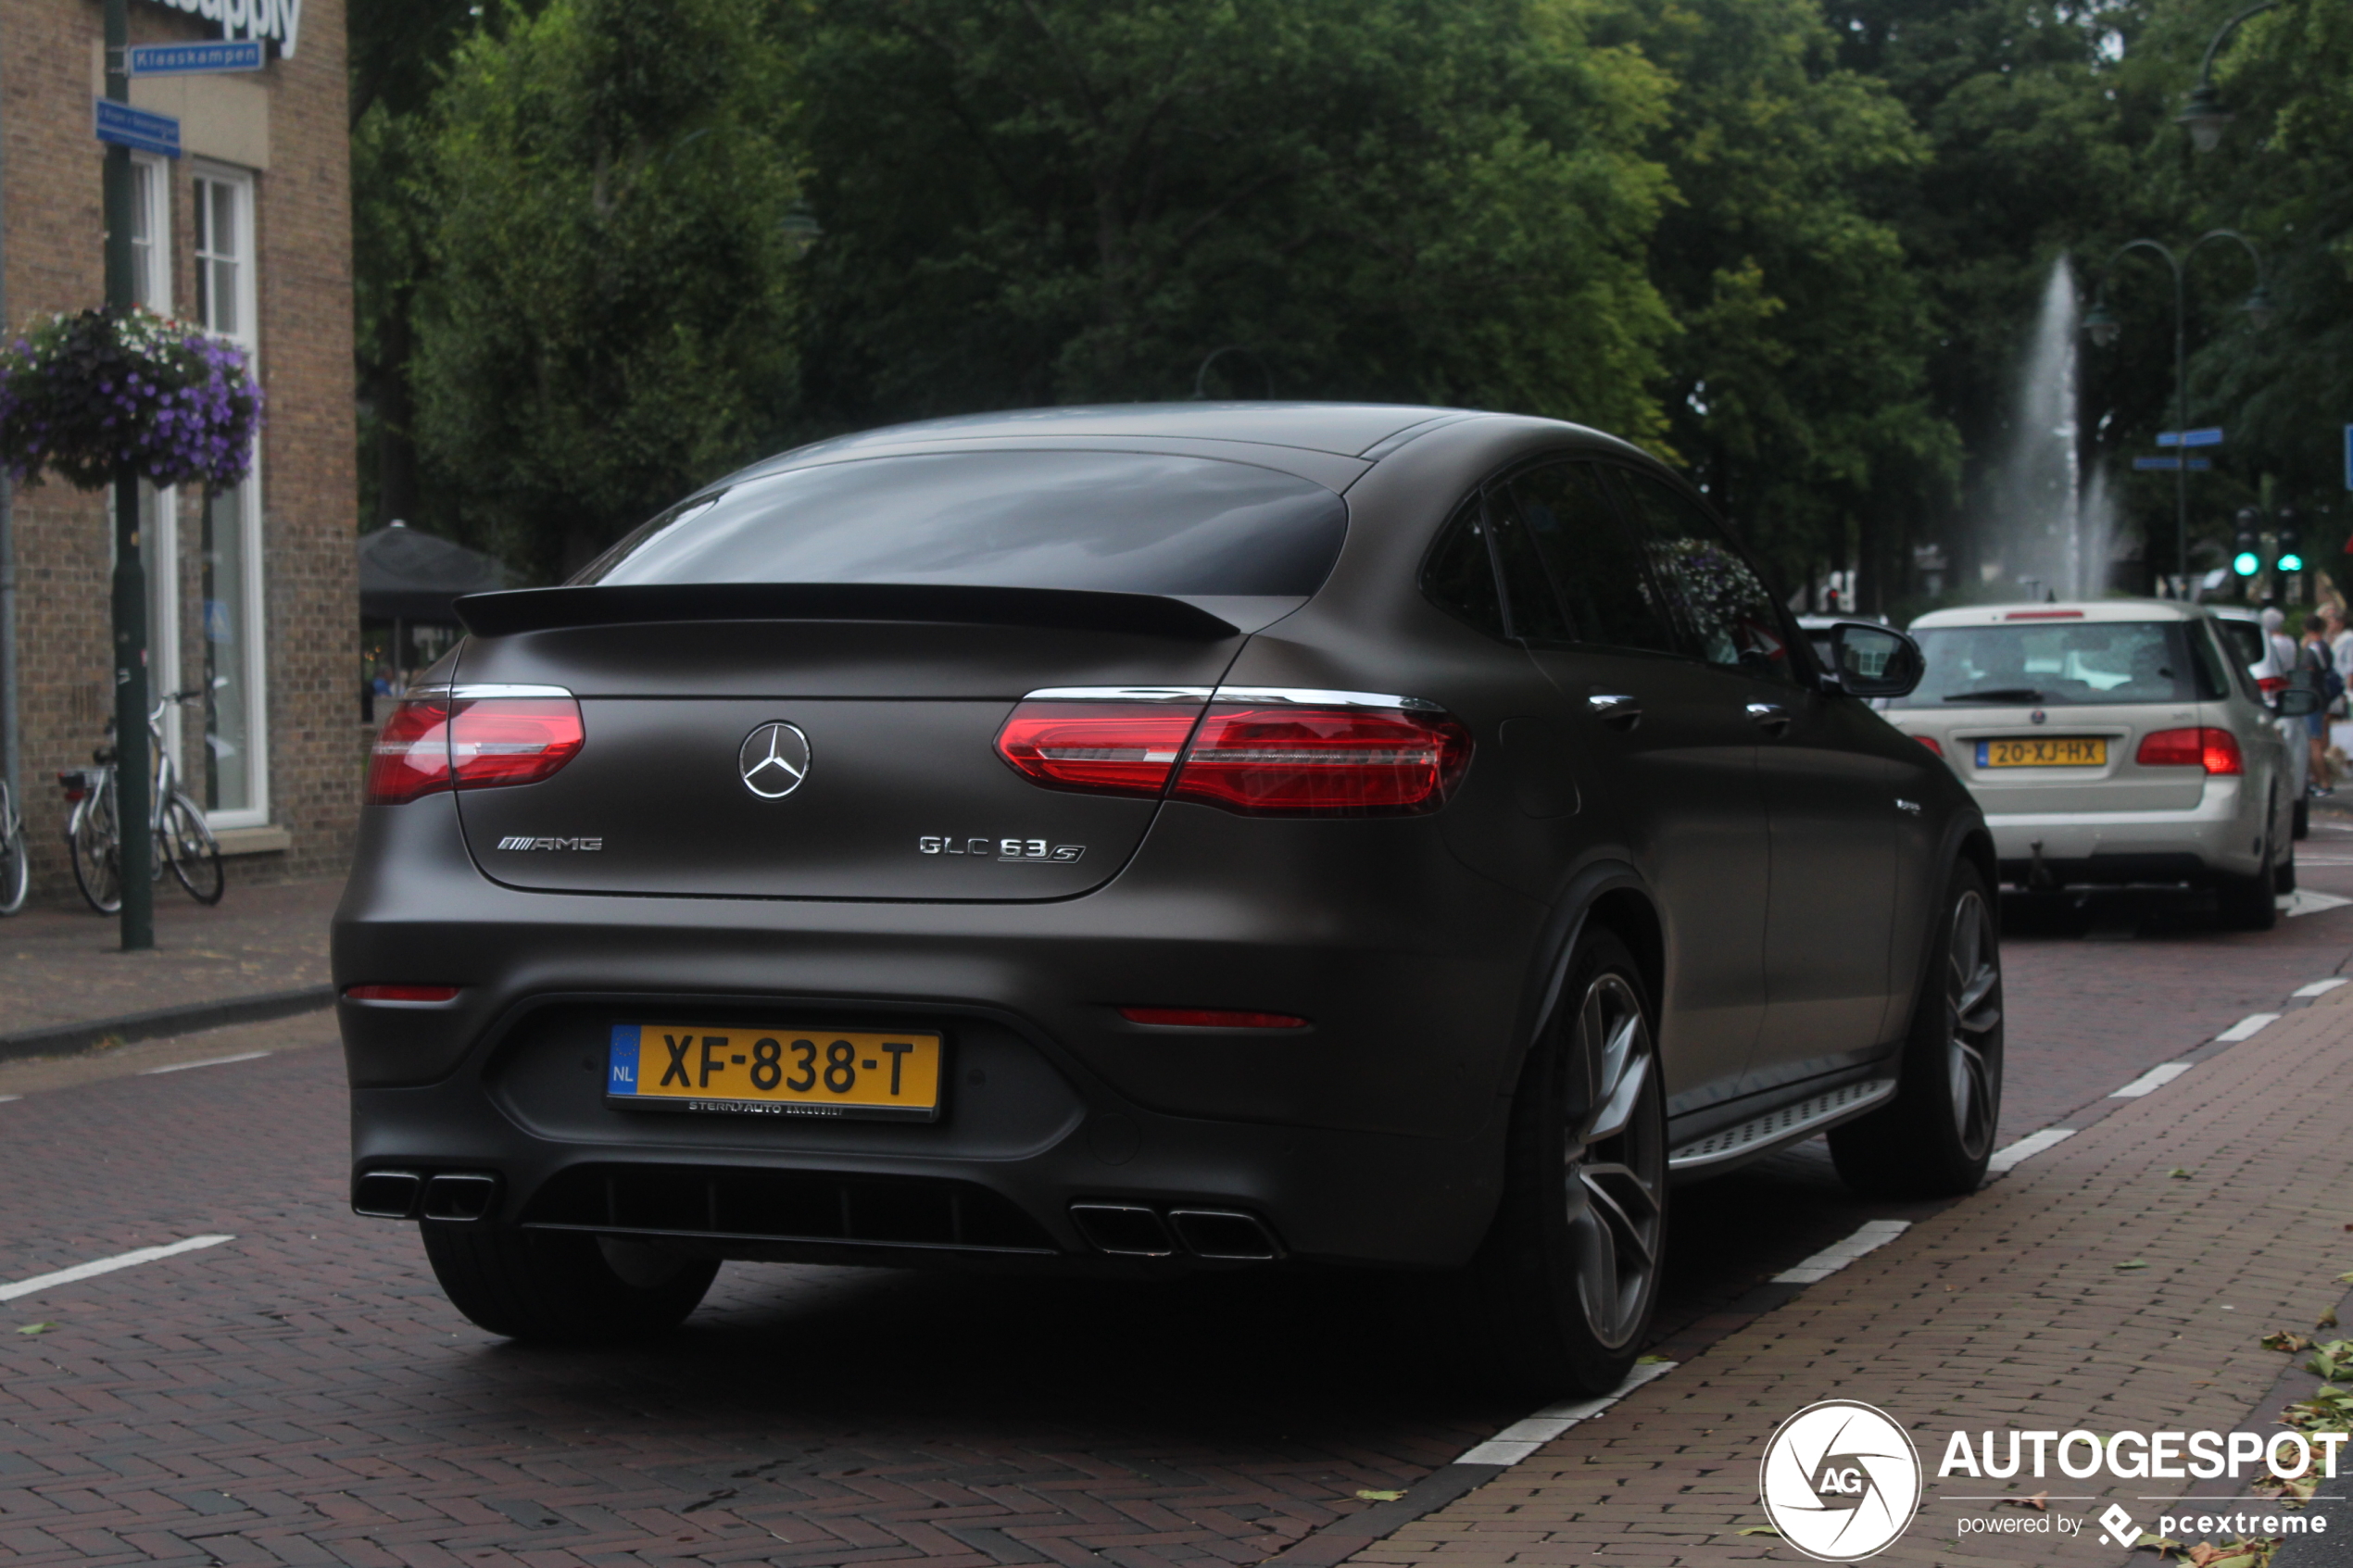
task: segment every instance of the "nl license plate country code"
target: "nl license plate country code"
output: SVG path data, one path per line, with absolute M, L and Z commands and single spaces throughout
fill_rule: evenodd
M 1981 768 L 2033 767 L 2105 767 L 2108 758 L 2108 740 L 2103 737 L 2074 737 L 2056 736 L 2012 740 L 1982 740 L 1977 743 L 1977 765 Z
M 939 1115 L 944 1041 L 939 1033 L 771 1027 L 722 1027 L 626 1023 L 611 1028 L 607 1090 L 608 1102 L 641 1109 L 744 1114 L 933 1121 Z

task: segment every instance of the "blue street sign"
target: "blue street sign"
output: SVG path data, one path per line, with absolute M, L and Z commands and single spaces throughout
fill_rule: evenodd
M 2183 459 L 2176 457 L 2153 457 L 2143 456 L 2133 458 L 2133 466 L 2135 471 L 2176 471 Z M 2211 458 L 2192 456 L 2187 461 L 2190 471 L 2204 471 L 2211 469 Z
M 2223 443 L 2224 433 L 2221 427 L 2209 427 L 2188 431 L 2185 437 L 2178 432 L 2160 432 L 2157 438 L 2157 445 L 2161 447 L 2184 445 L 2194 447 L 2220 445 Z
M 264 66 L 264 44 L 259 39 L 185 44 L 137 45 L 126 51 L 127 73 L 133 78 L 231 71 L 260 70 Z
M 177 118 L 138 109 L 108 98 L 94 99 L 94 132 L 99 141 L 175 158 L 181 156 L 181 125 Z

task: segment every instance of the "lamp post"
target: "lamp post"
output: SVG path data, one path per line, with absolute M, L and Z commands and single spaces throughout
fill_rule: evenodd
M 2186 372 L 2185 266 L 2197 250 L 2212 241 L 2233 241 L 2246 251 L 2256 270 L 2257 284 L 2241 307 L 2259 329 L 2275 310 L 2264 282 L 2262 258 L 2250 241 L 2235 231 L 2217 230 L 2205 233 L 2178 254 L 2159 242 L 2139 237 L 2118 247 L 2104 265 L 2095 283 L 2094 303 L 2082 320 L 2084 331 L 2097 347 L 2112 346 L 2121 332 L 2121 322 L 2106 303 L 2106 286 L 2115 264 L 2135 250 L 2146 250 L 2162 259 L 2169 268 L 2173 286 L 2173 333 L 2177 440 L 2185 443 L 2188 430 Z M 2186 554 L 2188 446 L 2184 444 L 2175 448 L 2177 536 L 2176 569 L 2185 579 L 2189 571 Z
M 116 737 L 116 797 L 121 948 L 127 952 L 154 947 L 148 736 L 146 585 L 141 549 L 138 478 L 128 461 L 117 464 L 111 490 L 116 557 L 111 588 Z M 106 150 L 103 176 L 106 299 L 110 309 L 126 310 L 136 303 L 132 234 L 135 196 L 129 147 L 110 144 Z M 106 97 L 120 103 L 129 102 L 127 0 L 104 0 Z
M 2275 7 L 2281 0 L 2258 0 L 2225 21 L 2211 38 L 2203 56 L 2197 82 L 2175 119 L 2189 131 L 2196 152 L 2208 153 L 2216 150 L 2225 128 L 2234 117 L 2223 102 L 2211 79 L 2212 65 L 2222 44 L 2248 18 Z

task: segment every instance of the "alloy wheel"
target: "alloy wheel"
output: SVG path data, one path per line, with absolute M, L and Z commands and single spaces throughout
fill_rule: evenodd
M 1643 1320 L 1657 1276 L 1664 1216 L 1665 1138 L 1656 1099 L 1660 1092 L 1655 1048 L 1637 995 L 1622 977 L 1604 972 L 1589 985 L 1575 1018 L 1571 1061 L 1583 1065 L 1589 1091 L 1567 1131 L 1565 1170 L 1567 1225 L 1579 1291 L 1589 1331 L 1604 1348 L 1616 1350 L 1629 1342 Z
M 1968 1158 L 1979 1156 L 1991 1142 L 1998 1104 L 1993 1056 L 1998 1049 L 1998 1029 L 2001 1022 L 2001 979 L 1991 913 L 1982 896 L 1973 889 L 1963 893 L 1954 909 L 1945 982 L 1948 1079 L 1956 1129 Z

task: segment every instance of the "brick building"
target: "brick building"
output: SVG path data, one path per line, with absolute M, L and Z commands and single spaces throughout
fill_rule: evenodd
M 132 44 L 265 37 L 269 60 L 259 71 L 133 81 L 132 104 L 180 118 L 181 157 L 136 156 L 138 277 L 143 301 L 251 348 L 267 395 L 267 424 L 251 478 L 208 506 L 199 488 L 145 494 L 153 691 L 207 687 L 210 696 L 170 712 L 168 734 L 187 792 L 206 807 L 237 884 L 333 873 L 343 865 L 352 834 L 364 736 L 357 722 L 356 487 L 346 90 L 343 0 L 130 0 Z M 0 308 L 11 332 L 38 316 L 103 302 L 102 145 L 94 138 L 92 100 L 103 91 L 103 15 L 98 0 L 0 0 Z M 86 763 L 112 707 L 108 634 L 111 537 L 104 500 L 53 481 L 13 493 L 16 628 L 4 675 L 14 682 L 21 741 L 13 765 L 36 856 L 36 897 L 72 897 L 55 771 Z

